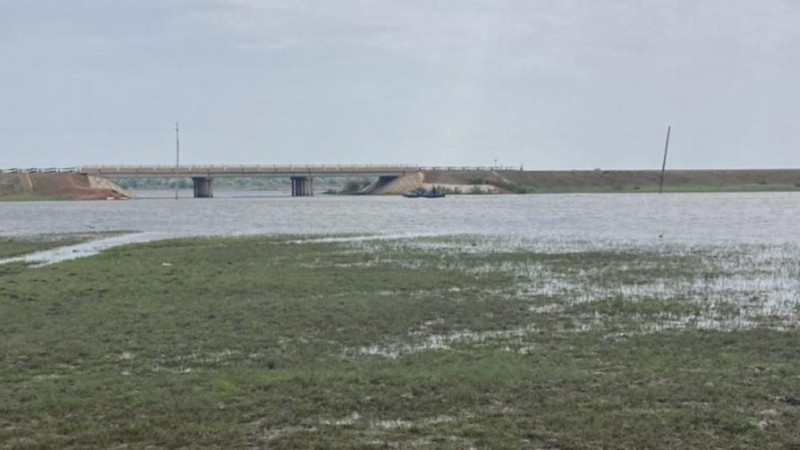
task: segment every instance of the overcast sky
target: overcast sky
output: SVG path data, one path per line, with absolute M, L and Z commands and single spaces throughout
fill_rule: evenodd
M 0 167 L 50 167 L 99 163 L 174 164 L 174 121 L 181 122 L 182 163 L 397 163 L 444 165 L 523 165 L 527 169 L 659 168 L 667 124 L 674 126 L 669 165 L 673 168 L 800 168 L 800 2 L 793 0 L 441 0 L 0 0 Z

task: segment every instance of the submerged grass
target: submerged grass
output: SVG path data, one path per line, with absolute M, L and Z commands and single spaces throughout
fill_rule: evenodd
M 111 236 L 117 233 L 81 233 L 79 234 L 60 234 L 14 237 L 0 237 L 0 259 L 9 258 L 39 251 L 51 249 L 64 246 L 74 245 L 94 239 Z
M 229 448 L 400 447 L 475 448 L 633 448 L 786 447 L 800 444 L 796 431 L 800 423 L 800 353 L 796 323 L 799 270 L 797 248 L 741 248 L 721 250 L 617 250 L 558 253 L 541 252 L 518 242 L 507 245 L 450 237 L 409 240 L 332 241 L 271 236 L 163 241 L 114 248 L 96 256 L 39 268 L 13 264 L 0 271 L 0 448 L 222 447 Z M 773 308 L 779 299 L 793 308 Z

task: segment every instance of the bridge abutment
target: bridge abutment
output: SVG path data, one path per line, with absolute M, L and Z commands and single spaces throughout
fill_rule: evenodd
M 291 179 L 291 196 L 296 197 L 313 196 L 313 177 L 307 176 L 292 176 Z
M 194 198 L 209 198 L 213 197 L 212 182 L 213 178 L 209 177 L 192 177 L 194 194 Z

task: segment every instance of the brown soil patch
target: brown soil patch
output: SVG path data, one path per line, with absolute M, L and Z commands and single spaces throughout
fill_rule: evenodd
M 58 197 L 79 200 L 127 199 L 131 197 L 123 189 L 107 180 L 92 180 L 90 176 L 76 173 L 32 173 L 28 174 L 0 174 L 0 195 L 32 194 L 50 197 Z

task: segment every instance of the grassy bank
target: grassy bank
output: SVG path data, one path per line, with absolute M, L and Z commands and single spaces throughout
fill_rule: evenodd
M 797 248 L 601 248 L 549 249 L 517 241 L 458 238 L 354 242 L 295 241 L 287 236 L 169 241 L 116 248 L 90 258 L 0 274 L 0 448 L 103 448 L 122 447 L 327 448 L 432 446 L 442 448 L 634 448 L 785 447 L 800 444 L 800 353 L 796 323 L 800 261 Z
M 663 193 L 706 193 L 729 192 L 791 192 L 800 191 L 800 186 L 793 184 L 707 184 L 685 185 L 664 185 Z M 601 185 L 597 186 L 569 186 L 533 187 L 517 186 L 515 192 L 520 193 L 539 193 L 543 194 L 550 193 L 654 193 L 659 191 L 659 185 Z

